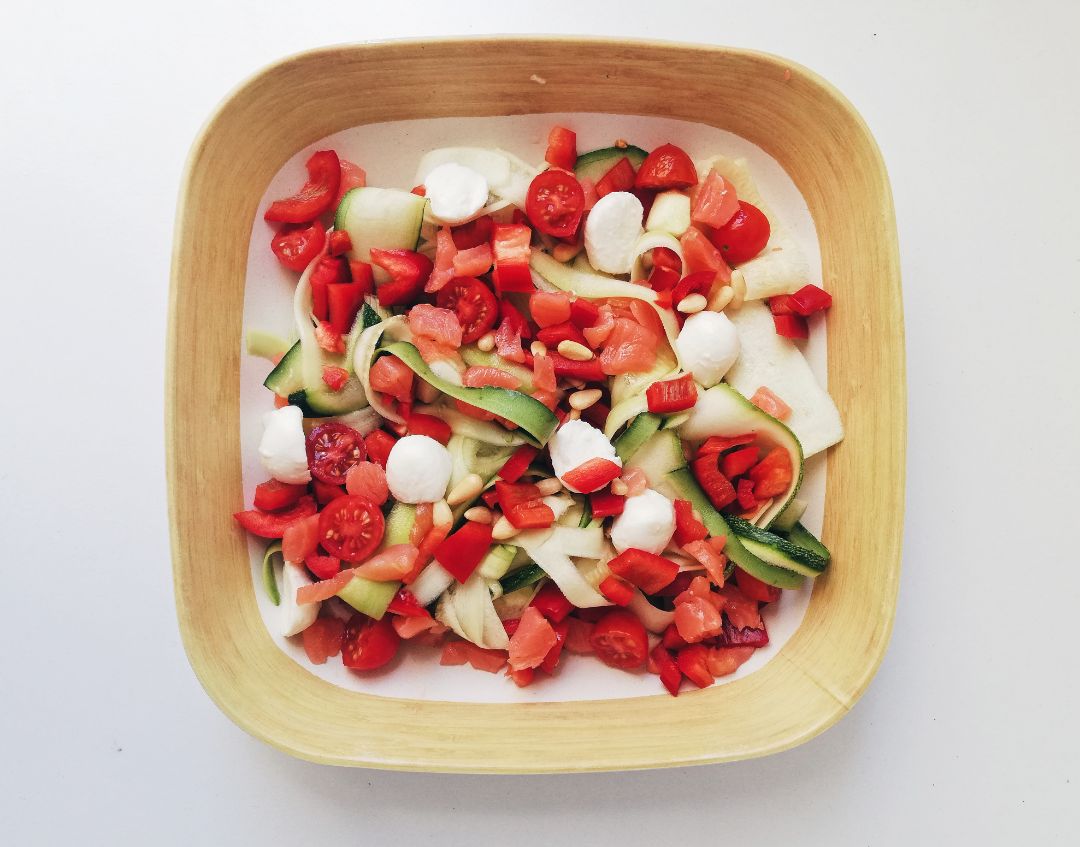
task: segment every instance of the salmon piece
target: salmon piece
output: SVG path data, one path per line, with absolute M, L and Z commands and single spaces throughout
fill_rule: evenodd
M 512 671 L 519 671 L 539 667 L 557 641 L 556 633 L 542 613 L 533 606 L 528 606 L 522 614 L 518 626 L 510 640 L 509 647 L 509 663 Z
M 375 581 L 391 581 L 400 580 L 411 572 L 415 564 L 419 551 L 417 547 L 411 544 L 398 544 L 393 545 L 378 553 L 359 566 L 352 569 L 353 575 Z

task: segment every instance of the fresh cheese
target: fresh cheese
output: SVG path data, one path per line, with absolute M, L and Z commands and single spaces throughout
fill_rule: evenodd
M 555 474 L 570 491 L 580 493 L 577 489 L 567 484 L 563 478 L 568 473 L 595 458 L 607 459 L 622 467 L 622 461 L 618 456 L 613 445 L 603 432 L 583 420 L 568 420 L 553 434 L 548 444 L 552 464 Z
M 305 436 L 303 428 L 303 411 L 297 406 L 288 405 L 267 413 L 263 417 L 264 431 L 258 447 L 259 459 L 271 477 L 283 483 L 302 484 L 311 480 L 308 467 Z
M 640 494 L 626 499 L 623 512 L 614 519 L 611 529 L 611 543 L 619 553 L 632 548 L 656 554 L 662 553 L 670 541 L 675 530 L 675 515 L 672 501 L 655 490 L 647 489 Z
M 585 225 L 585 246 L 589 261 L 596 270 L 614 274 L 630 273 L 635 256 L 635 247 L 642 232 L 643 206 L 636 196 L 628 192 L 611 192 L 598 200 L 589 213 Z
M 470 168 L 455 162 L 447 162 L 434 168 L 428 173 L 424 183 L 426 195 L 430 203 L 431 213 L 440 221 L 451 224 L 462 223 L 474 217 L 488 203 L 489 187 L 484 175 Z
M 676 340 L 676 348 L 683 367 L 692 373 L 696 381 L 707 388 L 719 382 L 738 359 L 740 352 L 740 342 L 734 324 L 724 313 L 712 311 L 702 311 L 687 318 Z
M 386 473 L 388 488 L 395 499 L 401 502 L 412 504 L 436 502 L 444 498 L 452 469 L 452 458 L 447 448 L 437 441 L 425 435 L 407 435 L 396 441 L 387 458 Z

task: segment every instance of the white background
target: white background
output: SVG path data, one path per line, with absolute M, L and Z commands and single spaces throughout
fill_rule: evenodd
M 420 845 L 602 843 L 1075 844 L 1080 837 L 1080 744 L 1075 623 L 1080 596 L 1077 542 L 1080 282 L 1078 12 L 1073 2 L 836 3 L 573 3 L 517 4 L 467 3 L 318 4 L 189 2 L 158 8 L 148 3 L 23 3 L 5 8 L 0 35 L 0 291 L 3 437 L 0 441 L 0 529 L 5 551 L 0 588 L 0 840 L 8 844 L 149 844 L 344 843 Z M 761 48 L 809 65 L 835 83 L 862 112 L 881 145 L 892 178 L 902 244 L 910 409 L 904 574 L 893 644 L 875 681 L 853 713 L 825 735 L 785 755 L 734 765 L 644 773 L 511 778 L 431 776 L 331 769 L 291 760 L 241 733 L 204 696 L 183 656 L 173 610 L 164 498 L 162 385 L 167 279 L 175 203 L 184 156 L 204 118 L 232 86 L 268 62 L 304 48 L 359 39 L 493 32 L 556 32 L 656 37 Z

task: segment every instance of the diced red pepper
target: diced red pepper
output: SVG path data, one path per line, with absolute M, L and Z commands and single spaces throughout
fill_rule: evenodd
M 705 539 L 708 535 L 708 531 L 702 521 L 694 517 L 692 504 L 688 500 L 676 499 L 674 503 L 675 521 L 676 521 L 674 539 L 678 545 L 682 546 L 691 542 Z
M 346 266 L 343 260 L 335 257 L 323 256 L 318 259 L 309 278 L 312 294 L 312 311 L 317 320 L 328 320 L 328 285 L 347 281 Z
M 647 594 L 653 594 L 667 586 L 674 580 L 680 568 L 675 562 L 658 555 L 631 547 L 610 561 L 609 566 L 612 573 L 639 587 Z
M 627 606 L 633 598 L 634 594 L 634 590 L 632 586 L 622 579 L 613 575 L 609 575 L 599 583 L 598 589 L 603 596 L 612 603 L 619 606 Z
M 804 317 L 829 309 L 832 304 L 832 296 L 814 284 L 807 284 L 789 297 L 788 302 L 796 313 Z
M 768 303 L 770 310 L 773 315 L 787 315 L 794 314 L 795 310 L 792 304 L 790 295 L 778 295 L 768 299 Z
M 679 651 L 676 658 L 679 669 L 691 682 L 699 688 L 704 688 L 712 685 L 715 680 L 708 666 L 708 648 L 700 644 L 694 644 Z
M 451 233 L 455 246 L 460 250 L 468 250 L 490 242 L 494 224 L 491 215 L 484 215 L 469 222 L 451 228 Z
M 426 197 L 426 187 L 422 184 L 415 186 L 409 192 L 417 196 Z
M 376 429 L 367 435 L 364 440 L 368 458 L 385 469 L 389 453 L 398 439 L 381 429 Z
M 498 494 L 495 488 L 489 488 L 480 495 L 485 505 L 489 508 L 495 508 L 498 504 Z
M 419 602 L 412 592 L 403 587 L 399 589 L 387 608 L 388 612 L 402 616 L 426 618 L 430 617 L 429 613 Z
M 716 455 L 709 455 L 696 459 L 692 464 L 693 474 L 714 507 L 718 510 L 723 508 L 736 500 L 736 492 L 730 481 L 720 472 Z
M 344 230 L 335 230 L 330 233 L 328 240 L 328 251 L 331 256 L 340 256 L 348 252 L 352 249 L 351 239 L 348 232 Z
M 610 460 L 597 457 L 590 460 L 564 474 L 561 479 L 565 485 L 582 493 L 589 493 L 602 488 L 621 475 L 622 471 L 621 467 Z
M 425 435 L 445 445 L 449 442 L 452 432 L 450 425 L 440 418 L 426 414 L 414 412 L 407 416 L 408 433 L 415 435 Z
M 748 433 L 743 435 L 731 436 L 711 436 L 699 447 L 696 454 L 696 458 L 723 453 L 735 447 L 753 443 L 756 439 L 756 433 Z
M 271 479 L 266 482 L 257 484 L 254 497 L 254 507 L 264 511 L 276 511 L 292 507 L 306 492 L 306 486 L 284 483 L 275 479 Z
M 623 156 L 606 172 L 596 184 L 596 192 L 599 198 L 613 192 L 633 190 L 636 174 L 629 157 Z
M 760 452 L 758 448 L 753 446 L 748 446 L 733 451 L 721 457 L 720 468 L 722 473 L 730 479 L 744 474 L 758 462 Z
M 355 283 L 336 283 L 328 286 L 328 310 L 329 322 L 334 330 L 344 335 L 351 330 L 357 314 L 363 302 L 364 290 L 362 286 Z
M 686 410 L 692 408 L 697 402 L 698 392 L 691 373 L 687 373 L 678 378 L 654 382 L 646 389 L 646 398 L 649 411 L 658 414 L 669 414 Z
M 716 277 L 715 273 L 710 270 L 705 270 L 691 273 L 681 279 L 672 291 L 672 303 L 677 306 L 684 299 L 690 295 L 696 293 L 708 297 Z
M 528 445 L 522 445 L 515 450 L 499 472 L 499 477 L 506 483 L 516 483 L 528 468 L 535 457 L 539 452 L 538 448 Z
M 389 307 L 413 304 L 423 293 L 425 284 L 430 276 L 434 267 L 432 261 L 425 255 L 409 250 L 402 249 L 384 250 L 373 247 L 370 251 L 372 263 L 386 271 L 391 277 L 391 282 L 385 283 L 378 288 L 377 294 L 380 306 Z
M 466 521 L 461 528 L 444 539 L 434 550 L 435 559 L 461 583 L 465 582 L 484 558 L 492 544 L 492 528 L 490 524 L 485 524 L 474 521 Z
M 311 484 L 313 492 L 317 501 L 321 504 L 324 505 L 337 498 L 347 494 L 343 486 L 327 483 L 313 477 Z
M 662 643 L 665 648 L 672 651 L 676 651 L 689 645 L 681 636 L 676 625 L 673 621 L 665 630 L 662 636 Z
M 586 339 L 579 328 L 569 320 L 561 323 L 547 326 L 539 330 L 536 335 L 537 339 L 550 348 L 555 348 L 560 343 L 565 340 L 573 341 L 588 347 Z
M 775 448 L 768 453 L 757 465 L 750 469 L 749 476 L 754 484 L 754 494 L 757 498 L 762 500 L 777 496 L 786 492 L 791 483 L 793 476 L 793 471 L 791 457 L 787 450 L 782 448 Z
M 622 513 L 625 507 L 626 497 L 614 494 L 609 491 L 597 491 L 590 495 L 591 516 L 598 519 L 618 515 Z
M 657 644 L 649 654 L 656 666 L 661 682 L 672 696 L 678 696 L 682 678 L 682 674 L 677 663 L 663 644 Z
M 673 291 L 680 281 L 680 276 L 678 271 L 662 266 L 657 265 L 653 267 L 647 282 L 651 288 L 659 293 L 664 293 Z M 665 306 L 669 308 L 674 298 L 672 294 L 668 294 Z
M 557 621 L 551 621 L 552 628 L 556 636 L 556 642 L 548 652 L 540 666 L 542 670 L 549 674 L 553 674 L 557 666 L 566 642 L 570 626 L 569 620 L 561 620 Z
M 589 328 L 595 326 L 599 319 L 599 308 L 589 300 L 580 297 L 573 300 L 570 305 L 570 314 L 569 318 L 571 322 L 581 329 Z
M 662 267 L 672 270 L 681 275 L 683 264 L 678 253 L 668 248 L 662 247 L 657 247 L 652 249 L 651 254 L 651 260 L 654 267 Z
M 348 381 L 349 377 L 349 372 L 345 369 L 338 366 L 330 365 L 325 365 L 323 368 L 322 378 L 324 383 L 331 391 L 336 392 L 340 391 Z
M 773 315 L 774 326 L 778 335 L 793 339 L 804 339 L 808 338 L 809 334 L 808 326 L 805 318 L 799 315 L 791 314 Z
M 348 263 L 352 284 L 360 287 L 362 295 L 366 296 L 374 292 L 374 281 L 373 270 L 371 264 L 360 260 L 350 260 Z
M 542 501 L 542 496 L 536 485 L 525 483 L 513 484 L 502 481 L 496 481 L 495 486 L 497 500 L 502 511 L 512 525 L 520 529 L 549 527 L 554 521 L 554 513 L 550 507 Z
M 556 376 L 571 379 L 578 379 L 588 382 L 605 381 L 607 377 L 602 368 L 599 357 L 594 357 L 587 361 L 578 361 L 569 359 L 549 350 L 547 355 L 551 358 Z
M 765 603 L 774 602 L 779 599 L 782 590 L 761 581 L 737 567 L 734 574 L 735 581 L 741 592 L 750 599 Z
M 554 126 L 549 134 L 547 151 L 546 149 L 545 160 L 555 167 L 568 171 L 573 171 L 577 160 L 576 133 L 562 126 Z
M 315 152 L 306 163 L 308 178 L 301 190 L 295 195 L 289 198 L 273 202 L 264 214 L 264 219 L 271 222 L 300 223 L 310 222 L 329 209 L 338 192 L 341 176 L 340 163 L 336 152 L 329 150 Z
M 531 292 L 535 289 L 529 268 L 532 230 L 524 224 L 494 224 L 492 236 L 492 245 L 495 268 L 493 279 L 497 293 L 501 294 L 509 292 Z
M 575 607 L 563 594 L 555 583 L 549 581 L 538 591 L 530 605 L 536 608 L 552 623 L 558 623 L 564 620 Z

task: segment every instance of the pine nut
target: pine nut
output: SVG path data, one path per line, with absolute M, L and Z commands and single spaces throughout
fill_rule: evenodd
M 500 516 L 493 526 L 492 533 L 493 540 L 503 541 L 513 537 L 519 532 L 518 528 L 514 527 L 505 516 Z
M 724 285 L 719 288 L 708 307 L 713 311 L 723 311 L 731 302 L 734 296 L 734 290 L 731 285 Z
M 591 360 L 594 356 L 593 352 L 582 344 L 578 342 L 567 339 L 560 342 L 557 348 L 559 354 L 568 359 L 582 362 Z
M 678 311 L 685 314 L 692 314 L 697 313 L 705 309 L 707 302 L 706 298 L 700 293 L 695 293 L 689 295 L 681 300 L 676 307 Z
M 569 404 L 574 410 L 583 411 L 589 408 L 601 399 L 602 393 L 600 389 L 589 389 L 575 392 L 569 396 Z
M 547 355 L 547 347 L 542 341 L 533 341 L 530 346 L 530 351 L 534 357 L 539 357 Z
M 730 306 L 734 310 L 740 309 L 744 303 L 747 292 L 745 279 L 741 271 L 735 270 L 732 274 L 731 285 L 733 289 L 734 293 Z
M 494 333 L 488 332 L 481 336 L 476 342 L 479 350 L 485 352 L 491 352 L 495 346 L 495 338 Z
M 473 473 L 462 479 L 451 491 L 447 496 L 446 500 L 449 506 L 456 506 L 474 499 L 480 494 L 483 488 L 483 479 L 478 475 Z
M 491 524 L 493 520 L 493 514 L 488 508 L 481 506 L 477 506 L 466 510 L 463 516 L 466 520 L 484 524 Z
M 550 496 L 556 494 L 562 489 L 562 485 L 558 478 L 552 477 L 537 481 L 536 486 L 542 496 Z
M 417 395 L 421 402 L 425 404 L 430 404 L 437 400 L 441 392 L 434 386 L 423 380 L 418 380 Z
M 611 493 L 620 496 L 626 496 L 629 489 L 627 483 L 620 478 L 613 480 L 610 486 Z
M 552 250 L 552 257 L 561 262 L 568 262 L 577 256 L 581 251 L 583 245 L 578 243 L 558 243 Z
M 581 412 L 575 409 L 571 409 L 567 414 L 565 420 L 579 420 L 581 417 Z
M 446 500 L 440 500 L 434 504 L 433 509 L 432 518 L 433 526 L 441 527 L 453 525 L 453 517 L 451 509 Z

